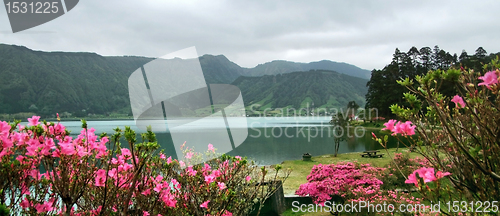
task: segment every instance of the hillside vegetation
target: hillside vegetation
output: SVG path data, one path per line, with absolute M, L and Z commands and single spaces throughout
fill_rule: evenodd
M 367 92 L 366 84 L 368 80 L 342 74 L 332 71 L 316 70 L 318 71 L 296 72 L 272 76 L 268 75 L 260 77 L 241 77 L 232 83 L 241 89 L 246 106 L 254 104 L 259 104 L 263 107 L 276 108 L 292 107 L 297 109 L 302 107 L 319 108 L 336 108 L 345 107 L 349 101 L 356 101 L 357 104 L 364 106 L 365 102 L 364 96 Z
M 8 114 L 11 118 L 20 115 L 11 115 L 18 113 L 27 113 L 40 115 L 44 117 L 54 117 L 55 113 L 59 113 L 64 117 L 82 117 L 96 114 L 98 116 L 131 116 L 131 112 L 128 88 L 128 78 L 136 70 L 154 58 L 128 56 L 116 57 L 106 57 L 93 53 L 48 52 L 36 51 L 20 46 L 0 44 L 0 118 Z M 344 73 L 356 75 L 363 70 L 351 65 L 329 61 L 325 61 L 310 63 L 299 63 L 284 61 L 275 61 L 263 64 L 253 68 L 244 68 L 232 62 L 222 55 L 202 55 L 199 59 L 207 83 L 236 83 L 242 91 L 246 105 L 254 104 L 258 102 L 271 107 L 294 107 L 299 108 L 312 101 L 317 106 L 337 107 L 344 106 L 349 101 L 355 100 L 359 104 L 364 104 L 364 94 L 366 94 L 366 80 L 334 72 L 308 70 L 318 68 L 332 70 L 338 68 Z M 243 76 L 252 76 L 239 78 Z

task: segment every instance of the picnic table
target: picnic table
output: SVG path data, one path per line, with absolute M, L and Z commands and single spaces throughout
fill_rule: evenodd
M 383 154 L 378 154 L 376 153 L 381 151 L 376 150 L 372 150 L 370 151 L 364 151 L 363 154 L 360 155 L 363 157 L 368 157 L 373 158 L 380 157 L 380 158 L 385 154 L 381 153 Z

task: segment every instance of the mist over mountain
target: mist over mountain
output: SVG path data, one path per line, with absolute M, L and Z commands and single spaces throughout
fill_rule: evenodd
M 44 116 L 52 116 L 56 113 L 69 113 L 75 116 L 83 117 L 91 114 L 108 115 L 114 113 L 126 115 L 131 115 L 130 102 L 128 92 L 128 78 L 136 69 L 155 59 L 146 57 L 126 56 L 105 57 L 94 53 L 74 52 L 51 52 L 35 51 L 22 46 L 0 44 L 0 114 L 11 114 L 23 112 L 31 112 Z M 259 65 L 253 68 L 243 68 L 221 55 L 205 55 L 198 57 L 207 83 L 234 83 L 241 89 L 246 105 L 258 102 L 264 102 L 269 106 L 300 106 L 301 101 L 312 100 L 319 106 L 327 104 L 333 106 L 344 106 L 346 101 L 355 100 L 360 104 L 364 104 L 367 71 L 352 65 L 324 60 L 310 63 L 298 63 L 278 60 Z M 266 102 L 261 100 L 270 96 Z M 323 72 L 314 72 L 319 68 Z

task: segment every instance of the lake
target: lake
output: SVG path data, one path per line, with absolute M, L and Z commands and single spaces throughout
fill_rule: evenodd
M 165 131 L 156 131 L 157 138 L 159 143 L 166 153 L 174 158 L 181 154 L 180 147 L 185 140 L 188 147 L 195 147 L 195 151 L 206 151 L 208 143 L 212 143 L 219 153 L 227 153 L 233 155 L 245 156 L 262 165 L 276 164 L 286 160 L 295 160 L 300 159 L 304 153 L 309 153 L 315 156 L 334 153 L 334 136 L 333 129 L 329 124 L 330 116 L 298 117 L 228 117 L 231 127 L 230 131 L 215 119 L 206 118 L 200 121 L 193 121 L 173 120 L 169 122 Z M 372 139 L 371 131 L 380 134 L 379 129 L 368 129 L 360 127 L 352 128 L 344 133 L 348 137 L 340 143 L 339 153 L 360 152 L 367 150 L 374 150 L 384 148 Z M 113 128 L 129 126 L 139 134 L 145 131 L 138 128 L 133 120 L 123 121 L 87 121 L 88 127 L 96 128 L 96 135 L 106 131 L 110 135 L 114 133 Z M 77 135 L 81 129 L 81 122 L 73 121 L 62 122 L 73 135 Z M 396 147 L 398 141 L 392 137 L 389 141 L 389 147 Z M 128 144 L 122 144 L 125 148 Z M 228 140 L 228 132 L 230 135 Z

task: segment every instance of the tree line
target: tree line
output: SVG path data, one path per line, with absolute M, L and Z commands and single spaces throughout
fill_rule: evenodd
M 374 108 L 378 109 L 378 114 L 382 116 L 393 116 L 389 106 L 393 104 L 404 104 L 403 93 L 407 92 L 406 88 L 398 84 L 397 81 L 406 78 L 412 79 L 419 75 L 423 75 L 430 70 L 445 70 L 451 67 L 460 67 L 473 69 L 482 72 L 484 64 L 489 62 L 493 59 L 500 55 L 500 53 L 492 54 L 487 54 L 486 50 L 482 47 L 478 47 L 473 55 L 469 55 L 464 49 L 460 55 L 450 53 L 441 49 L 437 45 L 433 48 L 427 47 L 423 47 L 419 49 L 414 46 L 409 49 L 408 52 L 403 52 L 396 47 L 391 63 L 387 65 L 381 70 L 373 69 L 370 81 L 367 83 L 368 91 L 366 95 L 366 103 L 365 108 L 368 109 Z M 449 96 L 456 93 L 455 85 L 452 83 L 446 83 L 443 87 L 445 94 Z

